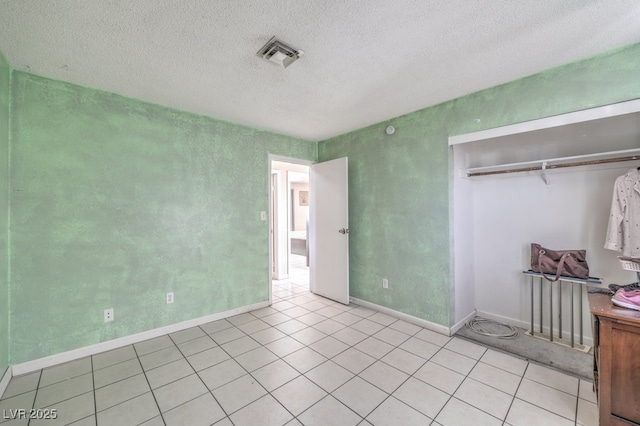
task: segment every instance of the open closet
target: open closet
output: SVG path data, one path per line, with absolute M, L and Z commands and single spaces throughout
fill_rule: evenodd
M 530 268 L 530 245 L 534 242 L 553 249 L 586 249 L 591 275 L 601 278 L 604 286 L 611 283 L 626 284 L 637 280 L 636 274 L 621 269 L 616 252 L 604 248 L 615 179 L 631 168 L 640 166 L 640 100 L 626 102 L 468 134 L 449 137 L 452 163 L 450 224 L 451 228 L 453 323 L 458 328 L 475 313 L 486 318 L 529 329 L 532 300 L 530 281 L 522 272 Z M 574 294 L 574 304 L 582 304 L 582 319 L 585 325 L 585 343 L 591 345 L 592 339 L 586 290 L 581 296 Z M 570 303 L 571 294 L 565 291 L 551 303 Z M 536 301 L 549 313 L 550 303 L 546 297 Z M 566 313 L 560 325 L 566 330 L 571 319 Z M 537 290 L 532 297 L 539 299 Z

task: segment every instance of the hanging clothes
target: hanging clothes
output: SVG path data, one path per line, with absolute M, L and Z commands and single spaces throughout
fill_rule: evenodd
M 620 176 L 615 180 L 613 197 L 607 233 L 604 248 L 617 251 L 624 256 L 636 258 L 640 258 L 640 171 L 636 168 L 632 168 L 624 175 Z

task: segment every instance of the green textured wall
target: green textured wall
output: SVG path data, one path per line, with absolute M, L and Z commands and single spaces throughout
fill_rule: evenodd
M 268 300 L 268 223 L 260 220 L 260 211 L 268 209 L 268 153 L 315 161 L 317 144 L 224 122 L 28 74 L 14 70 L 12 75 L 11 178 L 11 364 L 15 364 L 198 317 Z M 112 307 L 115 311 L 115 322 L 103 324 L 103 309 Z M 165 293 L 173 290 L 176 303 L 165 305 Z
M 350 295 L 355 297 L 447 326 L 451 325 L 449 218 L 449 159 L 448 136 L 476 131 L 632 99 L 640 97 L 640 43 L 483 91 L 321 142 L 318 150 L 319 162 L 348 155 L 350 168 L 349 196 L 350 258 Z M 386 136 L 384 130 L 389 123 L 397 127 L 394 136 Z M 381 281 L 383 277 L 389 278 L 389 290 L 382 289 Z
M 10 67 L 0 52 L 0 379 L 4 373 L 9 363 L 9 295 L 8 260 L 8 170 L 9 124 L 10 98 Z

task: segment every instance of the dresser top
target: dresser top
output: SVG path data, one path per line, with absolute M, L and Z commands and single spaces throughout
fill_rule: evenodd
M 617 320 L 634 323 L 640 325 L 640 311 L 625 308 L 614 305 L 611 301 L 612 296 L 599 293 L 590 294 L 588 294 L 588 299 L 590 308 L 590 312 L 594 315 L 601 317 L 605 317 Z

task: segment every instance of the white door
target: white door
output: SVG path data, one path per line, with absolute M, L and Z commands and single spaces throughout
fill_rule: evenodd
M 312 292 L 344 304 L 349 304 L 349 246 L 348 213 L 348 162 L 346 157 L 312 165 L 310 171 L 310 223 L 309 238 L 310 260 L 310 288 Z

